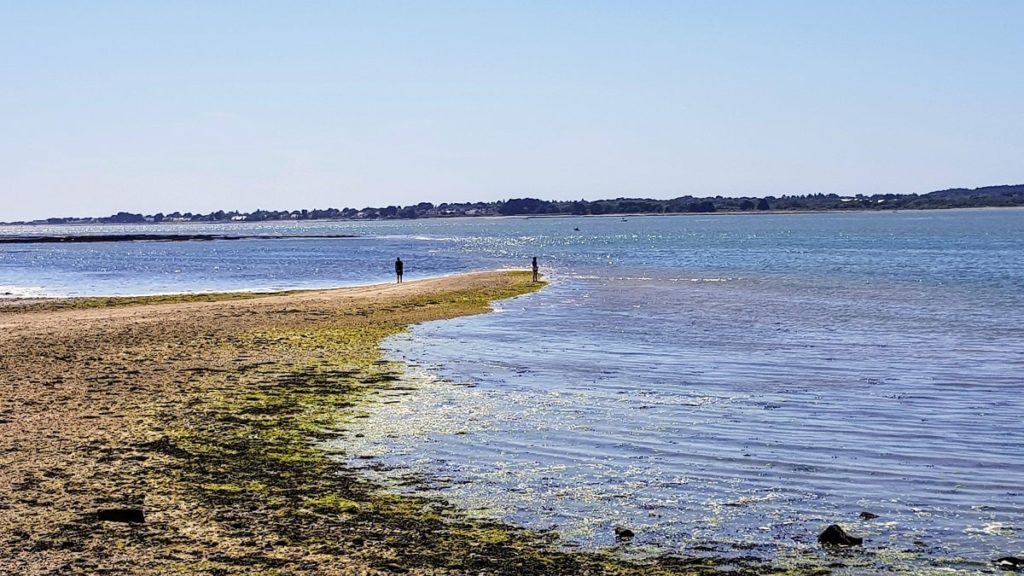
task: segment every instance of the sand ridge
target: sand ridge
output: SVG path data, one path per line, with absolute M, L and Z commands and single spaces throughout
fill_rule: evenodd
M 222 341 L 244 334 L 329 323 L 335 319 L 395 307 L 400 302 L 435 293 L 477 289 L 501 281 L 502 274 L 485 272 L 403 283 L 317 291 L 216 302 L 190 302 L 117 307 L 25 311 L 14 308 L 0 310 L 0 524 L 0 573 L 54 573 L 77 567 L 84 571 L 146 562 L 133 547 L 115 544 L 131 527 L 105 524 L 98 527 L 115 533 L 113 547 L 106 548 L 112 534 L 76 542 L 62 535 L 61 526 L 85 523 L 94 511 L 110 507 L 146 507 L 152 522 L 182 522 L 184 531 L 201 529 L 187 526 L 187 516 L 161 510 L 161 506 L 174 507 L 178 502 L 161 502 L 159 471 L 165 458 L 137 448 L 160 437 L 201 387 L 199 375 L 211 371 L 230 371 L 267 361 L 258 348 L 238 357 L 223 352 Z

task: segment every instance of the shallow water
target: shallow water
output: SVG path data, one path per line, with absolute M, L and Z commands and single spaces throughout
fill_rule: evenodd
M 428 490 L 483 513 L 533 527 L 555 527 L 571 542 L 585 546 L 614 546 L 613 527 L 624 524 L 639 534 L 626 552 L 642 555 L 666 552 L 836 561 L 816 551 L 815 534 L 832 522 L 869 539 L 864 552 L 842 560 L 854 573 L 934 567 L 984 572 L 991 558 L 1022 552 L 1024 523 L 1024 301 L 1021 296 L 1021 213 L 998 215 L 975 235 L 947 227 L 957 215 L 946 214 L 899 235 L 901 215 L 873 215 L 890 223 L 848 242 L 844 234 L 804 236 L 797 225 L 768 235 L 777 243 L 750 257 L 739 255 L 733 231 L 704 232 L 705 254 L 671 253 L 661 235 L 641 237 L 629 252 L 609 242 L 613 262 L 627 252 L 628 265 L 607 265 L 582 248 L 577 258 L 565 249 L 552 286 L 539 294 L 499 304 L 499 314 L 424 325 L 389 343 L 392 357 L 411 363 L 420 391 L 392 398 L 366 422 L 360 454 L 436 480 Z M 876 520 L 860 520 L 862 510 L 880 515 Z
M 434 220 L 413 222 L 179 226 L 183 233 L 275 234 L 359 234 L 361 238 L 162 243 L 0 246 L 0 285 L 46 293 L 111 294 L 330 286 L 389 280 L 393 256 L 401 254 L 411 278 L 482 268 L 525 266 L 534 254 L 553 283 L 540 293 L 498 304 L 500 313 L 427 324 L 389 342 L 390 356 L 410 363 L 409 380 L 417 389 L 386 395 L 346 448 L 371 473 L 399 482 L 409 476 L 427 480 L 416 488 L 450 498 L 476 513 L 535 527 L 554 527 L 570 546 L 613 546 L 613 526 L 626 525 L 638 533 L 624 554 L 756 555 L 778 561 L 837 562 L 819 551 L 813 539 L 827 524 L 838 523 L 867 540 L 864 549 L 838 559 L 853 573 L 934 568 L 985 572 L 992 557 L 1024 553 L 1024 258 L 1024 210 L 680 217 Z M 880 515 L 863 522 L 861 510 Z

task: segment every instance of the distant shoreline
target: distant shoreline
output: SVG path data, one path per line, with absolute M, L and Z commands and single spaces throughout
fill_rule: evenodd
M 0 244 L 76 243 L 121 242 L 151 241 L 170 242 L 197 241 L 270 239 L 339 239 L 354 238 L 359 236 L 350 234 L 326 235 L 232 235 L 210 234 L 100 234 L 94 235 L 25 236 L 12 236 L 8 237 L 0 236 Z
M 433 216 L 416 218 L 391 218 L 377 219 L 329 218 L 313 220 L 219 221 L 196 220 L 192 221 L 130 223 L 100 222 L 49 223 L 43 222 L 26 222 L 22 223 L 0 222 L 0 229 L 7 227 L 43 227 L 50 226 L 73 227 L 104 226 L 172 227 L 195 225 L 203 226 L 226 225 L 279 225 L 283 222 L 336 222 L 340 223 L 365 222 L 373 223 L 451 220 L 599 218 L 741 216 L 828 214 L 881 214 L 899 212 L 941 212 L 964 211 L 1024 210 L 1024 206 L 964 206 L 958 207 L 902 208 L 878 209 L 792 209 L 755 211 L 676 212 L 666 213 L 632 212 L 601 214 L 542 214 Z M 57 235 L 49 236 L 0 236 L 0 244 L 56 243 L 69 242 L 170 241 L 193 241 L 269 239 L 340 239 L 361 237 L 355 234 L 317 235 L 289 234 L 263 235 L 259 234 L 241 235 L 217 234 L 159 234 L 140 233 L 136 234 Z
M 953 188 L 921 194 L 878 193 L 870 195 L 811 194 L 756 197 L 748 196 L 726 197 L 696 197 L 688 195 L 670 199 L 628 198 L 589 200 L 543 200 L 529 197 L 483 202 L 430 203 L 422 202 L 413 205 L 338 209 L 268 210 L 258 209 L 252 212 L 218 210 L 206 214 L 187 212 L 156 213 L 147 215 L 122 211 L 110 216 L 70 217 L 56 217 L 0 224 L 23 225 L 54 224 L 140 224 L 155 223 L 329 221 L 377 221 L 463 217 L 579 215 L 608 216 L 639 214 L 773 213 L 778 212 L 873 211 L 943 209 L 1024 206 L 1024 183 L 968 188 Z
M 419 218 L 424 220 L 461 219 L 517 219 L 598 218 L 683 217 L 734 216 L 791 215 L 824 214 L 881 214 L 901 212 L 919 213 L 924 212 L 990 211 L 999 210 L 1024 210 L 1024 206 L 968 206 L 964 207 L 956 207 L 869 209 L 794 209 L 755 211 L 678 212 L 666 213 L 647 213 L 649 212 L 576 215 L 572 214 L 498 215 Z M 343 222 L 352 220 L 340 219 L 342 220 L 325 220 Z

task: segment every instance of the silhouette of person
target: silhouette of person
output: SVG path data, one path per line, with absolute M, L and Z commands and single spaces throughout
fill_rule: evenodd
M 400 257 L 396 259 L 394 266 L 397 279 L 397 283 L 402 283 L 403 279 L 404 265 Z
M 532 282 L 539 282 L 539 269 L 537 259 L 536 257 L 533 257 L 532 262 Z

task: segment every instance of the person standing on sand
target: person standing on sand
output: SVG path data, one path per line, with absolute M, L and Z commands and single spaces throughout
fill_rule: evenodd
M 537 259 L 537 257 L 533 257 L 532 262 L 532 282 L 539 282 L 539 269 Z
M 399 256 L 395 262 L 394 266 L 397 279 L 397 283 L 402 283 L 403 279 L 404 265 Z

